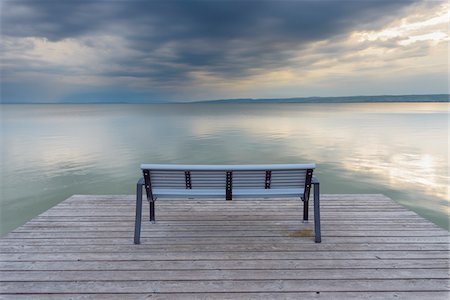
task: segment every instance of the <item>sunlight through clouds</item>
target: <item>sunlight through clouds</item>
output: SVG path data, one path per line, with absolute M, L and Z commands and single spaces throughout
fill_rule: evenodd
M 417 41 L 425 41 L 430 40 L 438 42 L 444 42 L 449 40 L 448 29 L 449 19 L 450 21 L 449 6 L 447 2 L 441 6 L 438 6 L 436 10 L 430 12 L 428 11 L 416 14 L 412 18 L 406 17 L 398 21 L 379 31 L 369 31 L 355 32 L 353 35 L 358 42 L 371 41 L 387 41 L 393 39 L 398 39 L 400 45 L 407 45 Z
M 332 81 L 337 79 L 339 85 L 344 82 L 350 86 L 355 76 L 365 76 L 366 81 L 382 80 L 387 76 L 392 76 L 394 80 L 399 78 L 407 78 L 412 74 L 440 73 L 444 79 L 447 71 L 446 58 L 448 54 L 447 44 L 449 37 L 447 28 L 449 20 L 448 3 L 436 7 L 432 10 L 416 10 L 411 17 L 405 17 L 391 23 L 377 31 L 357 31 L 350 33 L 346 39 L 338 39 L 324 40 L 310 43 L 306 48 L 303 44 L 298 50 L 290 49 L 291 57 L 288 65 L 276 69 L 256 68 L 245 78 L 231 79 L 215 74 L 195 72 L 198 85 L 208 88 L 216 87 L 216 92 L 226 88 L 221 94 L 222 96 L 251 97 L 259 92 L 270 93 L 269 97 L 292 97 L 300 94 L 305 96 L 317 94 L 314 88 L 328 87 L 332 89 L 333 85 Z M 303 91 L 312 91 L 307 94 Z M 384 93 L 379 89 L 379 93 Z

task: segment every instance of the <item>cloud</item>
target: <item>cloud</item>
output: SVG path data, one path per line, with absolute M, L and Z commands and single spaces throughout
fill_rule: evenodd
M 16 82 L 25 76 L 41 72 L 63 76 L 67 85 L 86 84 L 86 90 L 101 85 L 106 88 L 121 85 L 125 90 L 136 89 L 150 94 L 165 95 L 169 99 L 182 95 L 187 98 L 198 97 L 209 98 L 237 96 L 253 92 L 250 86 L 258 86 L 274 77 L 279 79 L 287 84 L 301 86 L 300 76 L 308 83 L 315 78 L 311 75 L 326 62 L 332 62 L 333 66 L 342 65 L 345 60 L 358 59 L 358 55 L 373 48 L 390 49 L 435 39 L 443 40 L 446 36 L 419 32 L 425 26 L 443 26 L 439 20 L 423 25 L 423 12 L 433 11 L 443 3 L 412 1 L 142 1 L 85 1 L 79 0 L 57 1 L 49 0 L 21 1 L 4 1 L 1 11 L 2 33 L 2 63 L 6 82 Z M 385 30 L 386 25 L 394 23 L 409 13 L 418 20 L 395 36 Z M 401 38 L 404 33 L 418 33 L 409 38 Z M 282 90 L 283 82 L 277 87 L 272 85 L 274 90 Z M 194 90 L 193 85 L 204 90 Z M 257 94 L 251 97 L 265 97 Z M 88 83 L 82 78 L 89 78 Z

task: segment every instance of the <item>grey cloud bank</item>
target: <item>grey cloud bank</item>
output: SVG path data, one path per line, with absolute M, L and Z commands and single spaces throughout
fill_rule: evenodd
M 410 11 L 414 13 L 434 8 L 443 3 L 414 1 L 91 1 L 71 0 L 65 1 L 37 0 L 33 1 L 4 1 L 1 8 L 2 36 L 2 100 L 10 102 L 36 101 L 55 102 L 73 100 L 77 97 L 99 101 L 115 101 L 127 97 L 127 101 L 177 100 L 248 97 L 300 96 L 326 90 L 326 94 L 360 94 L 365 92 L 350 88 L 339 90 L 335 85 L 352 75 L 344 69 L 330 75 L 320 64 L 342 65 L 347 61 L 357 61 L 359 57 L 348 54 L 352 51 L 371 49 L 373 41 L 359 44 L 360 50 L 345 42 L 353 31 L 376 31 L 400 18 Z M 439 73 L 429 75 L 437 78 L 433 91 L 428 88 L 422 90 L 412 87 L 411 93 L 444 92 L 446 79 Z M 398 38 L 394 38 L 376 41 L 376 46 L 385 49 L 399 48 Z M 428 56 L 429 44 L 419 53 L 418 47 L 402 50 L 399 54 L 411 51 L 410 58 L 415 55 Z M 397 90 L 390 86 L 391 92 L 406 93 L 411 81 L 404 80 Z M 360 65 L 373 73 L 380 73 L 380 66 Z M 323 84 L 335 78 L 335 84 Z M 371 93 L 379 94 L 369 89 L 365 94 Z M 384 82 L 379 77 L 374 82 Z M 387 56 L 380 63 L 391 59 Z

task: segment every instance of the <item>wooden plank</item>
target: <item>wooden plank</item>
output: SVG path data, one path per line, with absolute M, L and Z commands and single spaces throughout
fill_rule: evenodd
M 301 215 L 302 206 L 284 210 L 259 210 L 255 207 L 246 209 L 219 208 L 212 210 L 196 210 L 192 209 L 176 210 L 161 210 L 157 205 L 156 207 L 159 215 L 166 218 L 180 215 L 182 213 L 190 213 L 194 215 L 205 215 L 208 211 L 211 215 L 224 216 L 229 215 L 238 216 L 246 216 L 251 215 L 262 216 L 266 216 L 270 214 L 274 216 L 280 216 L 278 215 L 295 217 Z M 40 215 L 40 217 L 50 217 L 83 216 L 87 217 L 92 216 L 128 217 L 135 211 L 132 207 L 125 209 L 116 209 L 108 207 L 109 208 L 83 209 L 70 209 L 50 210 Z M 366 215 L 373 218 L 380 217 L 388 217 L 397 214 L 398 217 L 413 218 L 421 218 L 411 211 L 399 210 L 364 210 L 354 210 L 332 209 L 328 210 L 322 209 L 321 212 L 331 217 L 336 216 L 351 218 L 349 217 L 357 217 L 358 214 Z M 97 212 L 99 214 L 93 214 L 93 212 Z M 147 213 L 148 208 L 144 210 Z
M 277 203 L 269 202 L 265 204 L 244 204 L 240 203 L 226 204 L 203 204 L 209 206 L 203 207 L 201 203 L 191 203 L 187 202 L 182 204 L 163 204 L 157 201 L 156 202 L 157 207 L 162 211 L 178 211 L 190 209 L 200 211 L 205 211 L 222 209 L 233 210 L 239 210 L 243 211 L 258 207 L 258 209 L 263 211 L 272 210 L 286 211 L 286 210 L 299 208 L 303 206 L 303 202 L 291 203 Z M 321 205 L 321 208 L 326 211 L 338 210 L 349 211 L 360 211 L 371 210 L 384 211 L 384 210 L 401 211 L 405 209 L 399 205 L 381 204 L 374 205 L 367 203 L 361 203 L 353 205 L 336 204 L 334 205 Z M 67 205 L 58 205 L 53 208 L 56 210 L 65 210 L 76 207 L 82 209 L 86 209 L 94 207 L 100 209 L 110 209 L 129 210 L 135 207 L 135 202 L 125 203 L 127 202 L 115 204 L 108 203 L 92 205 L 91 203 Z M 310 200 L 310 207 L 312 208 L 312 203 Z M 143 204 L 146 206 L 149 204 L 145 203 Z
M 210 199 L 205 198 L 199 199 L 188 199 L 155 199 L 161 205 L 169 205 L 176 206 L 190 204 L 221 205 L 225 206 L 234 205 L 249 205 L 253 206 L 258 205 L 262 206 L 275 204 L 280 205 L 295 205 L 302 201 L 298 198 L 285 198 L 281 199 L 271 198 L 247 199 L 239 198 L 233 199 L 232 202 L 227 202 L 224 198 Z M 389 198 L 381 198 L 377 197 L 365 198 L 356 198 L 358 197 L 345 198 L 325 197 L 323 194 L 320 199 L 324 206 L 331 205 L 341 205 L 350 206 L 363 204 L 374 205 L 391 205 L 403 207 L 402 205 L 393 201 Z M 126 198 L 113 199 L 104 198 L 104 199 L 93 197 L 95 198 L 81 198 L 70 201 L 70 199 L 65 200 L 56 205 L 70 205 L 87 204 L 100 205 L 105 203 L 109 203 L 113 205 L 120 205 L 126 203 L 135 204 L 136 199 L 134 195 Z M 310 197 L 310 202 L 313 202 L 313 197 Z
M 236 253 L 212 252 L 190 253 L 154 252 L 140 253 L 129 252 L 95 253 L 86 252 L 76 253 L 57 253 L 53 252 L 43 253 L 39 252 L 35 253 L 0 253 L 0 261 L 18 261 L 22 260 L 33 261 L 85 260 L 113 260 L 116 258 L 123 260 L 197 260 L 201 259 L 210 260 L 221 260 L 225 259 L 232 260 L 250 260 L 259 259 L 263 260 L 298 259 L 322 260 L 363 259 L 442 259 L 450 259 L 448 251 L 407 251 L 403 252 L 397 251 L 343 251 L 339 252 L 327 251 L 316 252 L 314 251 L 290 252 L 286 253 L 272 252 L 244 252 Z
M 289 292 L 301 291 L 305 292 L 328 291 L 349 291 L 357 289 L 361 291 L 445 291 L 449 290 L 449 283 L 447 279 L 399 279 L 377 280 L 337 280 L 331 279 L 329 280 L 247 280 L 243 281 L 237 280 L 172 281 L 151 281 L 147 280 L 135 281 L 87 281 L 83 282 L 69 281 L 47 282 L 3 282 L 0 286 L 0 293 L 11 293 L 23 291 L 30 293 L 90 293 L 94 292 L 107 293 L 133 293 L 137 292 L 144 293 L 166 293 L 183 291 L 194 293 L 199 291 L 204 292 L 274 292 L 282 290 Z
M 194 200 L 173 201 L 167 200 L 156 200 L 159 207 L 167 208 L 171 206 L 175 206 L 175 208 L 182 209 L 181 205 L 189 207 L 201 207 L 203 204 L 209 206 L 230 208 L 228 207 L 254 207 L 269 208 L 269 207 L 281 209 L 289 207 L 294 207 L 304 204 L 299 198 L 292 201 L 284 200 L 248 201 L 233 200 L 232 202 L 223 200 L 219 201 L 199 200 Z M 401 205 L 391 201 L 392 200 L 380 201 L 377 199 L 372 200 L 358 201 L 344 200 L 340 201 L 333 200 L 329 201 L 321 199 L 321 205 L 325 208 L 359 208 L 364 206 L 381 208 L 379 207 L 394 208 L 404 208 Z M 93 206 L 98 207 L 120 207 L 124 208 L 135 205 L 135 200 L 113 201 L 104 200 L 86 201 L 81 199 L 74 202 L 69 202 L 65 201 L 53 207 L 56 208 L 81 207 Z M 313 204 L 313 199 L 310 199 L 309 203 Z
M 232 270 L 252 269 L 250 270 L 291 270 L 332 269 L 437 269 L 448 268 L 448 259 L 415 259 L 411 260 L 397 259 L 368 259 L 354 260 L 350 259 L 340 260 L 234 260 L 198 260 L 186 261 L 182 260 L 174 261 L 161 260 L 157 261 L 151 260 L 121 260 L 117 258 L 115 260 L 107 261 L 87 261 L 75 259 L 70 261 L 31 261 L 1 262 L 0 267 L 1 271 L 26 270 L 111 270 L 205 270 L 211 269 Z
M 236 229 L 220 228 L 214 228 L 208 231 L 208 227 L 190 228 L 184 228 L 181 230 L 158 228 L 151 229 L 146 231 L 142 236 L 155 237 L 216 237 L 231 237 L 235 236 L 248 237 L 276 237 L 280 236 L 295 237 L 302 233 L 305 235 L 313 230 L 310 226 L 296 226 L 288 228 L 281 226 L 278 228 L 270 228 L 266 230 L 261 229 L 255 230 Z M 75 228 L 59 227 L 59 230 L 51 229 L 17 230 L 5 236 L 5 238 L 26 238 L 31 236 L 44 238 L 49 237 L 57 238 L 60 237 L 95 237 L 108 235 L 112 237 L 129 237 L 130 227 L 124 227 L 109 228 L 89 227 L 84 230 L 84 228 Z M 340 227 L 328 227 L 322 227 L 322 231 L 327 231 L 329 237 L 337 235 L 344 236 L 359 236 L 363 235 L 368 236 L 446 236 L 441 230 L 435 228 L 431 228 L 427 230 L 405 229 L 399 228 L 391 231 L 382 229 L 376 230 L 370 227 L 366 228 L 361 228 L 349 229 L 344 226 Z
M 203 270 L 180 270 L 172 271 L 156 270 L 120 271 L 116 270 L 112 271 L 89 271 L 85 270 L 81 271 L 38 271 L 34 272 L 24 271 L 0 271 L 0 278 L 4 278 L 2 282 L 51 281 L 122 281 L 126 278 L 127 281 L 141 281 L 144 279 L 151 279 L 151 281 L 172 281 L 176 280 L 185 281 L 208 280 L 291 280 L 310 279 L 325 280 L 330 279 L 349 280 L 353 280 L 357 279 L 361 280 L 400 279 L 450 279 L 450 274 L 448 269 L 444 268 L 440 269 L 350 269 L 303 270 Z
M 425 291 L 393 292 L 373 292 L 322 292 L 318 291 L 314 292 L 289 292 L 280 291 L 276 292 L 268 292 L 224 293 L 129 293 L 118 293 L 114 294 L 108 293 L 91 293 L 75 294 L 71 293 L 59 294 L 23 294 L 25 295 L 11 294 L 7 295 L 7 299 L 32 299 L 36 300 L 45 299 L 60 299 L 85 300 L 89 299 L 104 300 L 114 300 L 147 299 L 149 298 L 159 300 L 213 300 L 217 299 L 224 300 L 237 299 L 260 300 L 287 299 L 285 300 L 312 299 L 354 300 L 390 300 L 394 299 L 407 300 L 421 300 L 425 299 L 442 300 L 448 300 L 450 295 L 448 292 Z
M 257 222 L 261 223 L 266 222 L 290 222 L 301 223 L 302 218 L 299 216 L 272 216 L 268 215 L 250 216 L 242 216 L 228 215 L 218 216 L 214 215 L 192 216 L 187 213 L 183 215 L 167 217 L 162 218 L 158 215 L 156 215 L 156 222 L 173 223 L 171 224 L 194 222 L 192 223 L 205 222 L 210 222 L 214 223 L 221 222 L 225 222 L 230 224 L 234 223 L 251 222 Z M 69 216 L 63 217 L 59 216 L 55 217 L 37 217 L 36 220 L 53 222 L 54 221 L 64 221 L 95 222 L 116 221 L 120 222 L 130 220 L 131 214 L 127 217 L 123 216 Z M 367 217 L 359 216 L 351 218 L 355 223 L 360 222 L 367 224 L 384 223 L 389 223 L 394 217 Z M 405 217 L 396 219 L 393 223 L 409 223 L 420 222 L 427 223 L 416 217 Z M 341 220 L 344 216 L 322 216 L 329 221 L 335 222 Z M 146 215 L 143 216 L 143 224 L 146 224 L 148 219 Z M 313 218 L 309 217 L 309 223 L 313 222 Z
M 342 195 L 322 194 L 320 199 L 327 203 L 344 203 L 349 201 L 356 203 L 370 202 L 383 203 L 391 203 L 398 204 L 387 197 L 383 197 L 371 194 L 363 195 L 354 194 L 350 195 Z M 111 202 L 112 203 L 135 202 L 135 195 L 127 195 L 122 197 L 115 195 L 80 195 L 80 197 L 71 197 L 60 203 L 64 204 L 88 202 L 97 203 Z M 301 199 L 294 197 L 279 198 L 273 197 L 268 198 L 239 198 L 233 199 L 233 202 L 248 203 L 258 203 L 262 204 L 270 202 L 279 202 L 292 203 L 297 202 Z M 199 202 L 203 201 L 207 204 L 214 203 L 220 203 L 226 200 L 223 198 L 205 198 L 201 199 L 185 198 L 175 198 L 171 199 L 157 199 L 162 203 L 172 203 Z M 310 200 L 314 199 L 311 195 Z M 143 195 L 145 195 L 144 191 Z
M 178 237 L 174 238 L 167 237 L 163 238 L 149 238 L 145 237 L 141 239 L 142 244 L 177 245 L 193 244 L 200 245 L 235 244 L 239 244 L 243 243 L 263 245 L 267 243 L 293 244 L 310 243 L 314 242 L 311 237 L 297 237 L 293 238 L 283 237 L 223 237 L 219 239 L 210 237 L 194 238 L 182 238 Z M 124 238 L 110 237 L 87 238 L 1 238 L 0 245 L 20 244 L 21 243 L 29 245 L 77 245 L 123 245 L 132 243 L 132 236 Z M 442 243 L 448 245 L 449 241 L 448 236 L 443 236 L 395 237 L 361 236 L 363 237 L 341 236 L 332 236 L 322 235 L 331 243 L 424 243 Z
M 166 215 L 170 215 L 171 213 L 188 212 L 194 212 L 198 213 L 213 212 L 217 213 L 224 212 L 245 214 L 244 213 L 250 214 L 253 212 L 267 214 L 268 212 L 279 213 L 286 213 L 293 214 L 301 212 L 303 205 L 299 204 L 295 206 L 288 206 L 281 208 L 262 207 L 255 210 L 255 206 L 243 207 L 245 206 L 238 206 L 218 207 L 212 206 L 203 208 L 199 205 L 190 206 L 187 204 L 177 208 L 163 207 L 156 203 L 156 207 L 159 213 Z M 343 214 L 344 213 L 371 212 L 375 213 L 390 212 L 406 213 L 404 209 L 399 207 L 366 207 L 360 206 L 362 207 L 321 207 L 321 211 L 328 214 L 337 213 Z M 114 211 L 117 213 L 126 214 L 134 211 L 134 205 L 128 205 L 124 206 L 104 206 L 95 207 L 96 210 L 110 211 Z M 71 207 L 67 207 L 54 209 L 52 213 L 63 213 L 75 209 L 80 212 L 92 209 L 88 206 L 78 207 Z M 147 205 L 143 205 L 146 213 L 148 209 Z M 408 212 L 409 216 L 412 213 Z M 47 213 L 42 215 L 43 216 L 47 215 Z
M 313 232 L 311 228 L 305 227 L 294 230 L 285 230 L 281 229 L 277 231 L 235 231 L 231 230 L 213 231 L 192 231 L 188 232 L 168 231 L 147 231 L 142 233 L 141 237 L 152 238 L 177 238 L 181 239 L 194 238 L 226 238 L 230 237 L 247 238 L 257 238 L 262 237 L 267 238 L 271 237 L 276 238 L 280 238 L 295 239 L 299 237 L 309 236 L 313 236 Z M 106 234 L 113 238 L 130 238 L 130 231 L 81 231 L 73 232 L 69 231 L 41 232 L 36 232 L 12 232 L 6 235 L 4 239 L 26 239 L 30 238 L 37 239 L 82 238 L 103 238 Z M 329 230 L 322 236 L 331 237 L 400 237 L 444 237 L 448 239 L 448 235 L 441 230 L 418 231 L 412 230 L 391 231 L 377 230 L 356 231 L 346 230 Z
M 65 200 L 67 202 L 73 202 L 81 200 L 88 201 L 101 201 L 105 200 L 108 201 L 112 201 L 116 200 L 118 201 L 127 200 L 132 201 L 136 198 L 134 194 L 120 195 L 107 194 L 103 195 L 88 195 L 76 194 L 78 195 L 73 195 Z M 375 199 L 381 201 L 392 201 L 390 198 L 382 194 L 322 194 L 320 199 L 343 200 L 348 199 L 358 201 L 362 201 L 366 199 Z M 249 197 L 247 198 L 238 198 L 232 201 L 261 201 L 259 202 L 267 201 L 282 200 L 284 201 L 295 200 L 299 199 L 297 197 L 275 198 L 270 198 L 270 199 L 258 197 Z M 163 201 L 173 202 L 178 201 L 196 201 L 199 199 L 180 198 L 178 199 L 172 198 L 170 199 L 163 199 Z M 224 200 L 213 198 L 209 199 L 205 198 L 205 200 L 211 201 Z
M 113 231 L 118 232 L 123 231 L 127 232 L 134 226 L 134 222 L 86 222 L 82 223 L 78 222 L 47 222 L 37 224 L 28 223 L 11 232 L 58 232 L 97 231 Z M 236 231 L 271 231 L 290 230 L 297 230 L 302 226 L 307 226 L 299 223 L 287 224 L 258 224 L 244 225 L 228 224 L 212 225 L 197 224 L 186 226 L 188 224 L 176 224 L 172 225 L 168 224 L 162 224 L 158 223 L 147 227 L 146 231 L 182 232 L 203 231 L 223 231 L 227 230 Z M 357 225 L 353 224 L 325 223 L 322 222 L 322 229 L 325 231 L 348 230 L 353 231 L 378 230 L 389 231 L 427 231 L 440 228 L 433 224 L 403 224 L 363 224 Z
M 378 251 L 449 251 L 449 244 L 435 243 L 423 244 L 405 243 L 399 244 L 392 243 L 384 244 L 370 244 L 346 243 L 332 244 L 330 243 L 317 245 L 315 244 L 281 244 L 275 243 L 263 244 L 234 244 L 230 245 L 226 244 L 214 245 L 166 245 L 142 244 L 138 246 L 133 244 L 115 245 L 59 245 L 55 244 L 45 245 L 28 245 L 21 243 L 12 243 L 14 244 L 0 246 L 0 252 L 5 253 L 34 253 L 44 252 L 61 253 L 70 252 L 77 253 L 94 252 L 101 253 L 105 252 L 114 253 L 130 252 L 134 253 L 143 252 L 157 252 L 157 251 L 174 253 L 179 252 L 200 252 L 205 253 L 209 252 L 230 253 L 249 252 L 253 253 L 266 252 L 274 252 L 278 255 L 285 253 L 293 252 L 300 253 L 310 251 L 320 252 L 321 251 L 333 251 L 337 252 L 344 251 L 363 251 L 367 252 Z
M 295 225 L 304 224 L 301 219 L 296 218 L 292 220 L 252 220 L 225 220 L 221 221 L 203 220 L 186 220 L 182 221 L 172 220 L 173 221 L 159 219 L 148 228 L 169 227 L 174 228 L 179 227 L 183 227 L 187 225 L 192 226 L 243 226 L 247 229 L 247 226 L 257 226 L 270 228 L 272 226 L 276 227 L 282 225 Z M 134 227 L 134 220 L 118 218 L 114 220 L 105 220 L 101 218 L 98 220 L 92 218 L 89 220 L 74 220 L 55 218 L 49 218 L 45 219 L 42 218 L 38 219 L 34 219 L 21 226 L 17 230 L 34 226 L 39 227 L 50 227 L 69 226 L 74 227 L 91 226 L 120 227 L 127 226 Z M 428 221 L 421 219 L 417 219 L 409 221 L 400 219 L 392 220 L 373 220 L 369 222 L 365 220 L 357 219 L 327 219 L 320 222 L 325 226 L 338 226 L 342 225 L 353 226 L 371 226 L 375 227 L 384 226 L 390 226 L 415 227 L 419 228 L 428 227 L 443 229 Z M 143 225 L 147 224 L 148 220 L 144 214 Z M 310 218 L 309 223 L 313 222 L 313 218 Z
M 260 200 L 250 200 L 238 198 L 229 203 L 224 199 L 217 199 L 213 200 L 203 199 L 202 200 L 196 199 L 172 200 L 163 199 L 163 200 L 156 199 L 160 206 L 178 206 L 187 204 L 191 206 L 196 204 L 200 205 L 204 204 L 209 205 L 213 204 L 219 206 L 227 207 L 235 205 L 244 206 L 255 206 L 255 205 L 263 207 L 274 206 L 274 204 L 280 207 L 297 205 L 302 202 L 300 199 L 266 199 L 262 201 Z M 364 205 L 373 206 L 400 207 L 404 207 L 390 199 L 382 199 L 375 197 L 371 199 L 350 199 L 352 198 L 340 199 L 335 198 L 331 199 L 327 199 L 321 196 L 321 201 L 323 201 L 323 206 L 326 207 L 333 206 L 356 207 Z M 96 206 L 109 205 L 117 206 L 130 205 L 134 205 L 136 201 L 134 195 L 132 198 L 122 199 L 118 201 L 112 201 L 108 199 L 103 199 L 103 200 L 95 198 L 91 200 L 87 200 L 82 198 L 71 201 L 66 200 L 56 205 L 55 207 L 82 206 L 92 205 Z M 314 198 L 310 197 L 310 202 L 312 202 Z

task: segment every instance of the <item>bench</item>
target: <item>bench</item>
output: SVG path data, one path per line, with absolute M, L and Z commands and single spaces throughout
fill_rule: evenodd
M 308 221 L 308 208 L 311 185 L 314 185 L 314 219 L 315 243 L 321 243 L 320 221 L 319 182 L 312 174 L 316 164 L 284 164 L 262 165 L 178 165 L 156 164 L 142 164 L 141 169 L 144 176 L 137 182 L 134 244 L 140 244 L 142 210 L 142 201 L 143 187 L 145 189 L 150 208 L 149 212 L 150 222 L 155 223 L 155 201 L 160 198 L 223 198 L 229 201 L 235 198 L 259 197 L 263 198 L 286 197 L 297 197 L 303 201 L 303 221 Z

